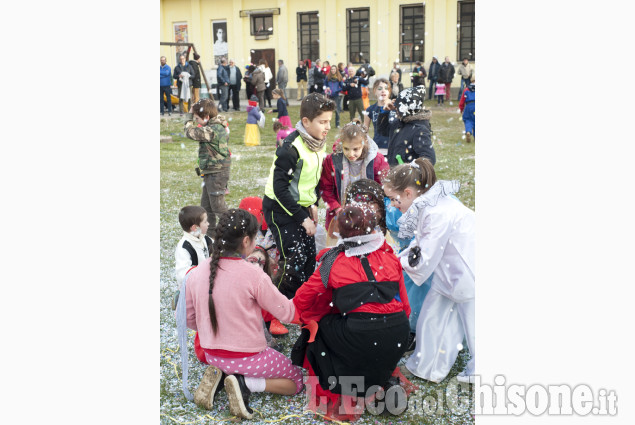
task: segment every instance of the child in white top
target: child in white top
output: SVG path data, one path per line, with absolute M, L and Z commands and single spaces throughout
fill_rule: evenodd
M 462 382 L 473 382 L 475 351 L 474 343 L 475 239 L 475 213 L 460 202 L 453 194 L 459 191 L 459 181 L 437 181 L 434 169 L 430 161 L 424 158 L 417 158 L 414 162 L 397 166 L 390 171 L 384 181 L 384 190 L 392 205 L 404 213 L 398 221 L 400 238 L 413 239 L 408 247 L 399 254 L 402 267 L 417 285 L 421 285 L 434 273 L 431 288 L 423 303 L 417 324 L 415 351 L 405 365 L 413 374 L 429 381 L 439 382 L 445 379 L 461 350 L 464 336 L 467 342 L 471 357 L 465 369 L 456 378 Z
M 185 275 L 192 269 L 209 257 L 212 241 L 210 237 L 206 235 L 209 225 L 205 209 L 199 206 L 186 206 L 179 211 L 179 222 L 184 232 L 183 236 L 177 245 L 175 251 L 175 266 L 177 285 L 180 286 Z

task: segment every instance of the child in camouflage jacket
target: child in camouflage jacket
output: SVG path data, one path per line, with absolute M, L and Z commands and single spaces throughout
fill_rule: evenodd
M 229 135 L 227 121 L 218 112 L 216 105 L 209 99 L 202 99 L 193 105 L 186 117 L 184 132 L 186 137 L 199 142 L 198 166 L 196 171 L 204 181 L 201 198 L 201 205 L 207 212 L 209 224 L 207 234 L 211 237 L 217 221 L 217 217 L 228 209 L 224 198 L 230 172 L 231 156 L 228 146 Z

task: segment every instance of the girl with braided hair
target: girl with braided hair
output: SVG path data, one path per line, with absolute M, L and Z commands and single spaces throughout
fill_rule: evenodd
M 454 195 L 461 185 L 458 181 L 437 180 L 433 165 L 428 159 L 419 158 L 411 163 L 399 165 L 390 171 L 384 181 L 384 190 L 392 205 L 404 213 L 398 220 L 400 239 L 411 240 L 407 248 L 398 254 L 403 269 L 412 279 L 416 285 L 421 285 L 432 275 L 431 288 L 423 301 L 416 327 L 416 350 L 406 363 L 407 369 L 418 377 L 434 382 L 439 382 L 446 378 L 456 360 L 465 337 L 471 356 L 466 368 L 456 377 L 461 382 L 473 382 L 475 356 L 474 343 L 475 244 L 475 213 L 460 202 Z
M 288 323 L 294 321 L 295 309 L 294 304 L 278 291 L 267 274 L 256 264 L 252 264 L 244 260 L 256 247 L 257 219 L 249 212 L 239 209 L 231 209 L 222 215 L 214 232 L 211 257 L 190 273 L 181 291 L 185 302 L 176 307 L 185 311 L 176 314 L 180 334 L 182 317 L 186 316 L 187 327 L 197 331 L 206 361 L 209 365 L 193 398 L 196 404 L 207 409 L 211 409 L 215 394 L 224 386 L 228 395 L 230 412 L 239 417 L 251 420 L 253 412 L 249 405 L 249 395 L 253 392 L 268 392 L 287 395 L 298 393 L 303 387 L 301 370 L 282 354 L 268 347 L 262 327 L 262 309 L 272 313 L 275 317 Z M 186 396 L 191 396 L 187 390 L 187 368 L 183 367 L 183 383 Z
M 351 184 L 361 179 L 371 179 L 381 184 L 383 175 L 388 171 L 389 166 L 384 157 L 379 151 L 377 144 L 370 138 L 358 118 L 343 126 L 340 131 L 333 154 L 329 154 L 325 159 L 319 185 L 319 191 L 327 209 L 325 226 L 330 237 L 333 237 L 333 228 L 331 224 L 335 216 L 342 211 L 342 205 L 347 187 Z
M 398 372 L 397 364 L 406 349 L 409 332 L 408 319 L 410 308 L 399 261 L 385 240 L 382 232 L 376 230 L 377 221 L 371 210 L 351 205 L 343 208 L 336 218 L 341 238 L 337 246 L 329 250 L 322 250 L 319 255 L 320 265 L 309 279 L 298 290 L 293 300 L 302 323 L 306 323 L 311 330 L 302 364 L 308 370 L 309 380 L 306 391 L 310 406 L 316 407 L 316 400 L 328 399 L 326 415 L 338 420 L 357 420 L 360 412 L 348 412 L 343 416 L 338 413 L 339 406 L 350 406 L 349 402 L 343 402 L 341 396 L 352 397 L 363 397 L 378 390 L 378 386 L 386 388 L 399 384 L 390 377 Z M 355 377 L 355 385 L 351 385 L 347 377 Z M 292 354 L 295 365 L 300 360 Z

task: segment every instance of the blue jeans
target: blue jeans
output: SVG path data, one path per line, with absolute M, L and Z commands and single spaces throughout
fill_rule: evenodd
M 221 107 L 224 111 L 228 111 L 229 109 L 229 86 L 227 85 L 221 85 L 220 87 L 219 85 L 220 93 L 220 99 L 219 99 Z
M 160 86 L 160 110 L 161 114 L 164 114 L 164 93 L 167 100 L 167 105 L 168 113 L 172 113 L 171 91 L 171 86 Z
M 461 78 L 461 83 L 457 100 L 459 100 L 460 101 L 462 93 L 464 88 L 468 87 L 471 81 L 468 77 L 468 79 Z
M 341 102 L 341 98 L 338 93 L 338 95 L 334 97 L 328 97 L 335 102 L 336 106 L 336 115 L 335 113 L 336 119 L 336 127 L 340 127 L 340 122 Z
M 428 100 L 432 99 L 433 93 L 434 95 L 434 90 L 436 86 L 436 79 L 431 79 L 430 82 L 429 91 L 429 95 Z

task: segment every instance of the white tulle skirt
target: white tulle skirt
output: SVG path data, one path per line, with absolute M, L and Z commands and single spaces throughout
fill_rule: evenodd
M 466 339 L 471 357 L 465 369 L 466 374 L 473 375 L 475 354 L 474 345 L 475 340 L 474 336 L 475 306 L 474 299 L 461 303 L 457 303 L 437 292 L 433 287 L 428 293 L 422 305 L 416 328 L 416 349 L 407 361 L 406 366 L 409 371 L 418 377 L 437 383 L 445 379 L 455 362 L 464 340 Z

